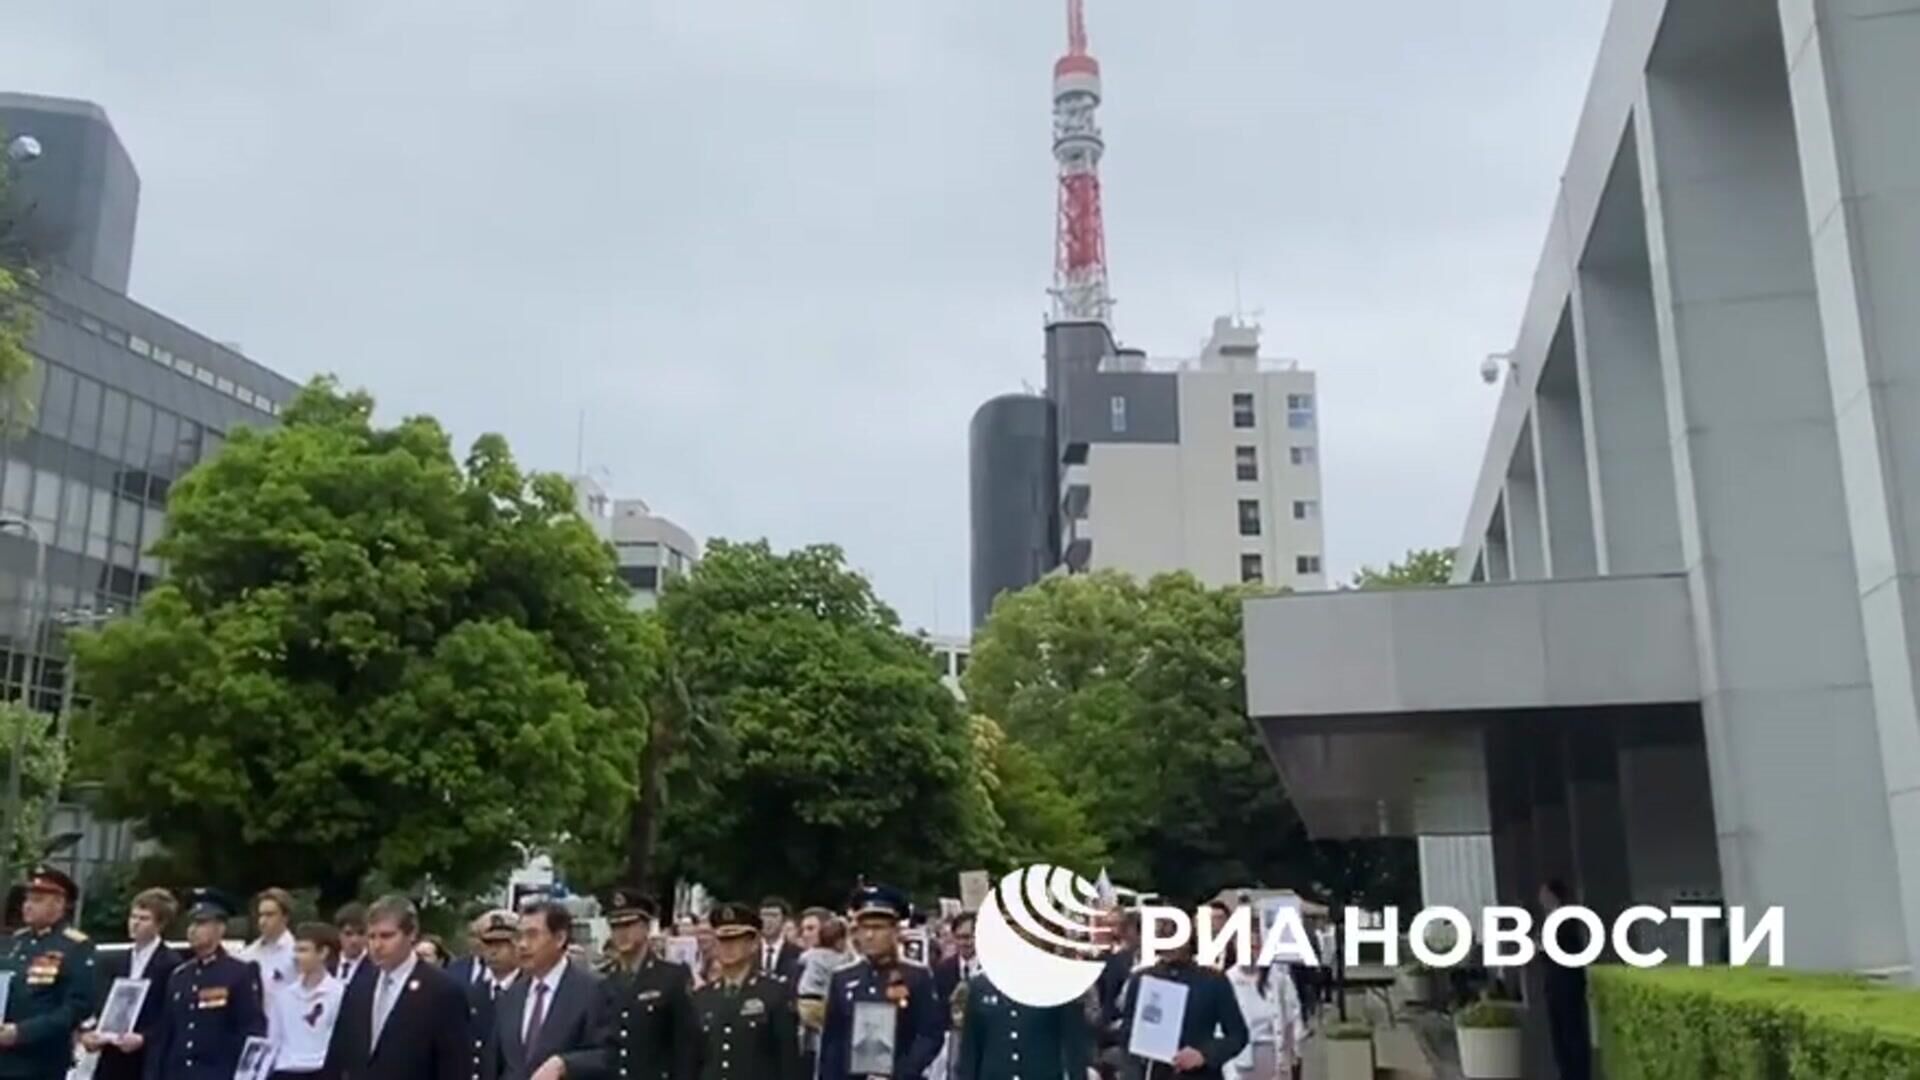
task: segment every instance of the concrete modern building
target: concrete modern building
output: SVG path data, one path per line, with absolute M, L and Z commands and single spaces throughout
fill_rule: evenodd
M 602 537 L 614 547 L 620 575 L 631 590 L 631 606 L 636 610 L 651 610 L 668 581 L 691 572 L 699 557 L 699 546 L 691 534 L 671 520 L 652 512 L 647 503 L 638 499 L 612 499 L 591 476 L 572 477 L 580 512 Z
M 1314 590 L 1325 587 L 1317 398 L 1313 373 L 1259 357 L 1259 328 L 1222 317 L 1197 358 L 1152 361 L 1141 351 L 1120 348 L 1102 323 L 1055 323 L 1047 331 L 1047 395 L 997 397 L 976 413 L 972 430 L 974 619 L 978 626 L 1000 592 L 1027 586 L 1058 567 L 1072 573 L 1115 568 L 1141 577 L 1184 569 L 1213 586 L 1251 584 Z
M 1245 609 L 1249 706 L 1310 829 L 1320 836 L 1488 834 L 1500 901 L 1523 903 L 1543 876 L 1564 875 L 1586 902 L 1606 910 L 1695 899 L 1786 909 L 1786 961 L 1798 968 L 1912 971 L 1920 938 L 1920 396 L 1920 141 L 1911 105 L 1920 89 L 1920 5 L 1856 0 L 1619 0 L 1614 9 L 1521 328 L 1459 551 L 1457 586 L 1423 591 L 1309 595 L 1252 600 Z
M 0 129 L 39 142 L 39 157 L 10 165 L 13 207 L 28 245 L 45 262 L 31 299 L 37 308 L 29 414 L 11 413 L 0 446 L 0 625 L 6 662 L 0 666 L 0 699 L 26 698 L 41 712 L 59 712 L 68 688 L 65 631 L 128 611 L 166 570 L 149 549 L 164 529 L 170 484 L 222 446 L 229 432 L 243 425 L 269 425 L 299 387 L 276 372 L 130 299 L 124 292 L 131 264 L 139 184 L 133 166 L 103 111 L 88 103 L 0 93 Z M 83 834 L 80 844 L 63 857 L 82 881 L 92 866 L 125 857 L 131 834 L 125 828 L 96 827 L 83 806 L 56 808 L 61 829 Z

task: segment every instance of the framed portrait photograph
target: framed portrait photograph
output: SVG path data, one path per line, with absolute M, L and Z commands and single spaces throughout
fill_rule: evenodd
M 674 936 L 667 939 L 665 949 L 665 957 L 668 961 L 682 965 L 690 971 L 699 971 L 699 943 L 697 938 L 689 936 Z
M 115 979 L 102 1006 L 97 1031 L 103 1035 L 126 1035 L 132 1033 L 150 988 L 150 980 L 121 977 Z
M 1143 976 L 1138 980 L 1128 1052 L 1132 1056 L 1170 1064 L 1178 1052 L 1189 990 L 1186 985 L 1153 976 Z
M 259 1037 L 249 1037 L 244 1045 L 235 1074 L 235 1080 L 265 1080 L 269 1077 L 273 1058 L 272 1046 L 268 1039 Z
M 929 956 L 928 937 L 923 927 L 902 932 L 900 936 L 900 947 L 902 958 L 917 965 L 926 966 L 930 963 Z
M 895 1070 L 895 1042 L 899 1009 L 890 1002 L 869 1002 L 855 1003 L 850 1032 L 850 1072 L 856 1075 L 892 1076 Z

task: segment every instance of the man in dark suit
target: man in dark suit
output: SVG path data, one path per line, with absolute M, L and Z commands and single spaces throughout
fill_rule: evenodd
M 949 928 L 955 947 L 954 954 L 939 961 L 933 967 L 934 982 L 943 1003 L 951 1004 L 955 989 L 978 973 L 979 967 L 975 951 L 975 916 L 964 912 L 952 918 Z
M 791 988 L 797 983 L 801 961 L 802 948 L 788 940 L 787 933 L 792 907 L 783 897 L 771 896 L 762 900 L 760 907 L 760 937 L 756 968 L 759 972 L 781 979 Z
M 130 907 L 127 923 L 131 946 L 123 952 L 99 955 L 96 965 L 95 1024 L 100 1018 L 113 984 L 120 978 L 145 979 L 149 986 L 131 1032 L 104 1036 L 90 1030 L 80 1038 L 84 1049 L 98 1052 L 99 1059 L 93 1075 L 96 1080 L 139 1080 L 143 1072 L 146 1044 L 159 1026 L 170 977 L 183 958 L 162 940 L 177 911 L 177 900 L 164 889 L 147 889 L 136 896 Z
M 471 1080 L 472 1061 L 467 1000 L 462 990 L 443 970 L 419 961 L 415 948 L 419 929 L 416 907 L 403 896 L 390 896 L 377 901 L 368 911 L 367 948 L 373 968 L 358 976 L 346 990 L 328 1051 L 325 1074 L 334 1080 Z
M 165 987 L 155 988 L 164 993 L 161 1020 L 154 1031 L 142 1070 L 146 1080 L 232 1080 L 248 1038 L 267 1036 L 267 1021 L 259 967 L 228 954 L 223 948 L 228 922 L 239 905 L 218 889 L 196 889 L 190 900 L 188 939 L 193 954 L 174 969 Z
M 334 925 L 339 937 L 340 947 L 329 968 L 345 987 L 351 987 L 355 980 L 370 969 L 366 955 L 367 913 L 366 906 L 358 902 L 350 902 L 337 910 L 334 917 Z
M 1181 984 L 1187 987 L 1187 1001 L 1181 1025 L 1180 1046 L 1171 1069 L 1183 1080 L 1221 1080 L 1223 1067 L 1238 1057 L 1249 1041 L 1249 1032 L 1231 984 L 1221 971 L 1195 963 L 1195 945 L 1191 936 L 1187 944 L 1162 957 L 1157 964 L 1131 975 L 1120 996 L 1118 1007 L 1122 1019 L 1117 1042 L 1123 1050 L 1131 1043 L 1134 1004 L 1143 990 L 1143 980 L 1152 979 Z M 1217 907 L 1209 910 L 1217 920 L 1224 920 L 1225 912 Z
M 521 971 L 512 987 L 496 1006 L 495 1049 L 489 1068 L 482 1073 L 489 1080 L 542 1080 L 601 1075 L 607 1060 L 599 1045 L 604 1031 L 601 979 L 585 967 L 572 964 L 569 955 L 573 932 L 571 915 L 564 906 L 551 901 L 532 904 L 521 915 L 517 940 Z
M 453 960 L 446 970 L 453 979 L 464 987 L 471 988 L 482 985 L 488 968 L 482 936 L 482 932 L 495 912 L 485 911 L 474 917 L 467 926 L 467 948 L 464 954 Z
M 478 920 L 479 958 L 484 975 L 467 988 L 473 1056 L 473 1077 L 484 1076 L 495 1053 L 498 1004 L 516 982 L 519 972 L 517 945 L 518 919 L 506 910 L 485 912 Z

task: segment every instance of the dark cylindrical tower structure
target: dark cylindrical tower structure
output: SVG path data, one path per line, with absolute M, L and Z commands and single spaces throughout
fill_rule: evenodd
M 1059 565 L 1059 491 L 1054 404 L 1043 396 L 1010 393 L 987 401 L 975 413 L 970 426 L 971 589 L 972 624 L 976 629 L 984 623 L 997 595 L 1029 586 Z

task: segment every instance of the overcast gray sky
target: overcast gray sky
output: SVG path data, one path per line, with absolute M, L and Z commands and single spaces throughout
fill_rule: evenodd
M 1064 44 L 1063 0 L 195 0 L 23 0 L 0 8 L 0 81 L 7 89 L 89 98 L 106 107 L 140 169 L 143 199 L 132 290 L 136 298 L 297 378 L 328 370 L 377 394 L 386 415 L 432 411 L 465 442 L 486 429 L 505 432 L 526 465 L 572 471 L 580 410 L 586 410 L 585 462 L 701 536 L 840 542 L 911 625 L 964 630 L 967 589 L 966 426 L 980 400 L 1041 379 L 1039 346 L 1052 260 L 1051 62 Z M 1381 0 L 1356 4 L 1274 0 L 1088 0 L 1092 47 L 1106 71 L 1106 223 L 1120 337 L 1157 355 L 1191 352 L 1233 300 L 1236 270 L 1245 308 L 1263 308 L 1268 354 L 1298 358 L 1320 373 L 1328 568 L 1335 574 L 1457 539 L 1496 394 L 1475 375 L 1482 356 L 1511 345 L 1600 37 L 1606 0 Z

